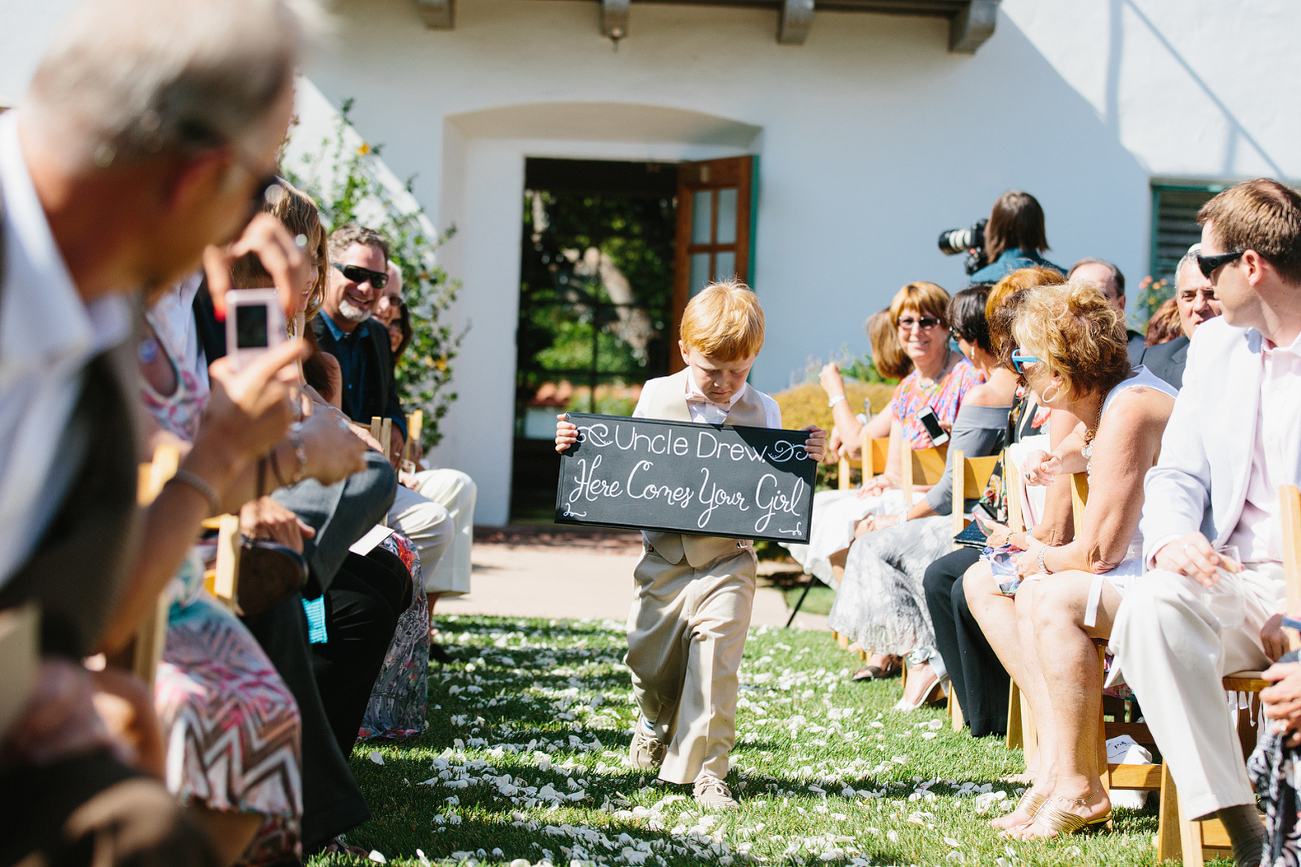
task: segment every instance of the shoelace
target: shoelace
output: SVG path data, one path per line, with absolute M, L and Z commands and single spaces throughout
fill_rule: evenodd
M 710 792 L 725 797 L 731 797 L 730 791 L 724 783 L 718 778 L 708 775 L 702 775 L 695 783 L 695 794 L 700 795 Z

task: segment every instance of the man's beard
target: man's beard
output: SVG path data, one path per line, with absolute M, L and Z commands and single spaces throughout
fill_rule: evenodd
M 370 310 L 360 306 L 345 298 L 340 301 L 339 306 L 339 312 L 341 317 L 347 321 L 353 323 L 359 323 L 370 316 Z

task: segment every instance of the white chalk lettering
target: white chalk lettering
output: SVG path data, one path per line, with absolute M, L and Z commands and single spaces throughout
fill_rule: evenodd
M 626 481 L 627 496 L 632 499 L 661 499 L 666 501 L 668 505 L 684 508 L 691 502 L 692 492 L 690 488 L 684 487 L 671 488 L 666 485 L 644 484 L 639 494 L 634 484 L 634 478 L 639 472 L 653 468 L 654 464 L 650 461 L 642 460 L 637 463 L 630 472 Z
M 779 513 L 798 514 L 805 482 L 802 478 L 795 479 L 790 494 L 780 492 L 778 478 L 770 473 L 761 477 L 756 487 L 755 502 L 759 509 L 766 510 L 755 523 L 755 532 L 765 532 L 773 516 Z
M 707 507 L 697 520 L 697 526 L 701 529 L 706 527 L 716 508 L 721 505 L 736 507 L 739 511 L 748 511 L 745 501 L 744 495 L 739 492 L 730 493 L 720 488 L 715 484 L 711 485 L 708 467 L 700 470 L 705 476 L 698 499 L 700 503 L 705 504 Z
M 597 455 L 591 462 L 590 469 L 586 459 L 578 459 L 579 473 L 575 478 L 576 487 L 570 492 L 567 502 L 571 504 L 584 499 L 590 502 L 602 497 L 618 497 L 622 492 L 620 482 L 596 478 L 595 474 L 602 461 L 602 455 Z

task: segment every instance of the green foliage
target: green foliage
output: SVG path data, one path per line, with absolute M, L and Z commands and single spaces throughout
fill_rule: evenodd
M 1141 329 L 1145 329 L 1148 322 L 1159 306 L 1174 295 L 1174 287 L 1165 279 L 1155 280 L 1150 276 L 1146 276 L 1140 283 L 1139 288 L 1131 314 L 1131 318 L 1142 323 Z
M 436 262 L 435 251 L 454 234 L 454 226 L 440 235 L 434 231 L 422 208 L 397 202 L 392 193 L 377 177 L 373 165 L 383 145 L 353 147 L 349 140 L 349 116 L 354 102 L 349 98 L 343 104 L 334 132 L 321 140 L 318 150 L 305 157 L 298 169 L 283 165 L 284 177 L 316 199 L 327 229 L 354 222 L 382 232 L 390 242 L 392 261 L 398 265 L 403 275 L 403 296 L 410 313 L 413 337 L 396 369 L 396 381 L 402 403 L 407 410 L 424 410 L 423 447 L 437 446 L 442 437 L 441 422 L 457 395 L 451 388 L 453 364 L 468 327 L 456 331 L 445 315 L 457 297 L 461 281 L 451 279 Z M 407 192 L 411 192 L 412 178 L 406 182 Z
M 521 287 L 517 341 L 519 353 L 517 392 L 520 413 L 544 383 L 568 380 L 577 386 L 569 408 L 588 412 L 596 384 L 596 411 L 615 413 L 636 403 L 620 397 L 603 397 L 606 385 L 617 388 L 667 373 L 668 347 L 666 334 L 671 326 L 673 247 L 673 206 L 670 200 L 652 197 L 529 190 L 524 194 Z

